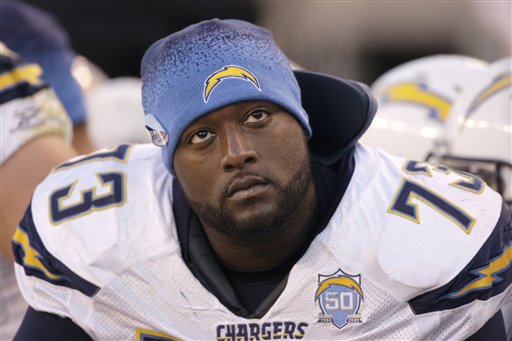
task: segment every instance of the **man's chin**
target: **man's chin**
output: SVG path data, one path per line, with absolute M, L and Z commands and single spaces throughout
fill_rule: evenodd
M 262 241 L 271 240 L 285 233 L 290 217 L 296 214 L 300 203 L 303 198 L 311 181 L 311 174 L 309 168 L 309 160 L 305 159 L 302 167 L 298 167 L 296 173 L 286 182 L 280 185 L 276 182 L 271 182 L 275 185 L 256 195 L 240 200 L 230 200 L 226 197 L 220 198 L 218 206 L 198 203 L 190 200 L 190 205 L 205 226 L 236 240 L 243 241 Z
M 276 212 L 276 210 L 260 210 L 257 212 L 252 211 L 236 217 L 232 216 L 226 217 L 225 215 L 222 220 L 224 224 L 214 224 L 217 226 L 213 226 L 217 231 L 227 235 L 231 238 L 243 241 L 263 241 L 271 239 L 278 235 L 280 231 L 284 226 L 281 217 Z

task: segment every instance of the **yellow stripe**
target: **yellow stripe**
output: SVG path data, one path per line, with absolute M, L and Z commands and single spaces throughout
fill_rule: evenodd
M 17 68 L 9 72 L 0 75 L 0 91 L 4 91 L 3 90 L 19 83 L 26 82 L 33 85 L 40 85 L 42 82 L 41 78 L 40 78 L 43 73 L 42 69 L 38 65 L 34 64 L 29 64 Z
M 32 268 L 36 268 L 42 271 L 47 277 L 55 280 L 61 278 L 61 276 L 56 275 L 52 273 L 40 262 L 39 258 L 40 256 L 38 252 L 30 246 L 29 241 L 28 235 L 22 230 L 18 226 L 13 237 L 13 241 L 21 245 L 24 251 L 24 256 L 23 261 L 24 265 Z
M 172 336 L 159 332 L 146 329 L 138 328 L 136 328 L 136 339 L 137 341 L 141 341 L 143 340 L 142 336 L 152 336 L 160 338 L 165 340 L 172 341 L 181 341 L 181 339 Z
M 470 112 L 473 110 L 484 101 L 495 93 L 509 86 L 511 86 L 512 82 L 512 76 L 508 75 L 510 76 L 505 76 L 499 79 L 494 83 L 474 100 L 469 110 Z
M 421 89 L 421 87 L 413 83 L 403 83 L 391 86 L 383 91 L 383 94 L 387 96 L 389 101 L 404 101 L 416 103 L 435 109 L 438 113 L 438 117 L 443 120 L 447 119 L 450 110 L 453 104 L 448 100 L 432 92 Z

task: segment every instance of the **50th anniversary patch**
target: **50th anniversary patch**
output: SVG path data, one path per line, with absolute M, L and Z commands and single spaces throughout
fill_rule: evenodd
M 315 294 L 315 301 L 318 301 L 321 311 L 318 322 L 325 323 L 333 323 L 336 327 L 340 329 L 351 323 L 361 323 L 362 319 L 359 313 L 364 299 L 361 287 L 361 282 L 360 275 L 354 276 L 349 275 L 339 269 L 334 273 L 327 275 L 318 274 L 318 287 Z

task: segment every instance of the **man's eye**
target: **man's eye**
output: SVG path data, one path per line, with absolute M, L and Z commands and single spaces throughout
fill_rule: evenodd
M 266 119 L 269 115 L 268 113 L 262 110 L 259 110 L 252 112 L 245 120 L 243 123 L 253 123 L 262 121 Z
M 187 142 L 190 144 L 197 144 L 206 141 L 215 136 L 215 134 L 206 130 L 200 130 L 191 135 Z

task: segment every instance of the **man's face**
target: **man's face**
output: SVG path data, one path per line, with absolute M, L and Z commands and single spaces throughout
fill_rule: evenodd
M 311 182 L 311 176 L 307 143 L 302 127 L 290 114 L 274 104 L 267 102 L 248 101 L 229 105 L 200 118 L 189 126 L 183 133 L 175 151 L 174 164 L 176 175 L 192 208 L 205 225 L 236 239 L 243 240 L 262 240 L 269 239 L 276 235 L 285 221 L 293 214 Z

